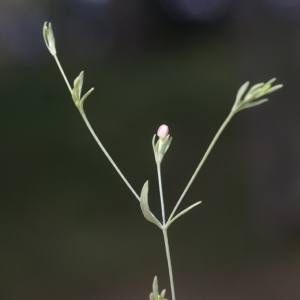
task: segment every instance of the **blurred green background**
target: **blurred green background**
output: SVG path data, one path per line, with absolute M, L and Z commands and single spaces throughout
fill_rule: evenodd
M 0 300 L 45 300 L 148 299 L 154 274 L 158 276 L 160 288 L 167 288 L 167 298 L 171 299 L 162 234 L 155 226 L 144 219 L 138 203 L 101 152 L 81 119 L 55 63 L 44 44 L 41 30 L 45 21 L 52 21 L 56 39 L 58 55 L 71 83 L 82 69 L 85 73 L 84 92 L 94 86 L 95 90 L 85 104 L 86 113 L 97 134 L 138 194 L 146 180 L 150 181 L 150 205 L 156 215 L 160 216 L 156 171 L 151 141 L 158 127 L 164 123 L 169 126 L 173 141 L 162 167 L 166 212 L 170 213 L 214 135 L 231 109 L 238 88 L 248 79 L 253 84 L 276 77 L 285 88 L 269 96 L 271 101 L 261 106 L 240 112 L 227 127 L 183 202 L 182 209 L 202 199 L 203 203 L 170 226 L 169 236 L 177 295 L 178 299 L 232 300 L 249 299 L 300 299 L 300 155 L 299 121 L 300 39 L 300 1 L 174 0 L 84 0 L 2 0 L 0 6 L 0 85 L 1 99 L 0 122 L 1 129 L 0 270 Z

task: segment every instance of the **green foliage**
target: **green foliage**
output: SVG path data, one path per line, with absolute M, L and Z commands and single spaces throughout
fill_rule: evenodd
M 43 28 L 43 34 L 46 46 L 47 46 L 51 54 L 54 56 L 56 55 L 55 40 L 53 32 L 51 23 L 47 24 L 47 22 L 45 22 Z
M 148 196 L 149 184 L 147 180 L 143 187 L 141 192 L 140 203 L 142 211 L 144 216 L 148 221 L 153 223 L 159 227 L 161 230 L 163 226 L 162 225 L 152 213 L 151 213 L 148 202 Z
M 72 90 L 72 98 L 75 104 L 79 110 L 83 111 L 83 106 L 84 102 L 90 94 L 94 89 L 95 88 L 91 88 L 81 99 L 81 95 L 84 77 L 84 71 L 82 71 L 79 75 L 74 81 L 74 86 Z
M 150 295 L 149 298 L 151 300 L 167 300 L 165 297 L 164 299 L 166 291 L 165 289 L 160 293 L 159 294 L 158 287 L 158 283 L 157 276 L 155 276 L 154 279 L 152 287 L 153 291 Z
M 72 89 L 58 59 L 55 44 L 55 40 L 51 23 L 45 22 L 43 29 L 43 34 L 46 45 L 48 49 L 55 59 L 71 94 L 73 100 L 91 133 L 101 149 L 134 195 L 140 202 L 142 212 L 145 218 L 159 227 L 163 232 L 169 271 L 172 299 L 175 300 L 175 291 L 167 231 L 168 228 L 172 222 L 193 208 L 201 203 L 201 201 L 197 202 L 175 215 L 176 211 L 190 187 L 200 170 L 221 134 L 234 115 L 241 110 L 262 104 L 269 100 L 265 98 L 261 99 L 260 98 L 277 90 L 283 87 L 281 84 L 272 86 L 275 80 L 275 77 L 266 83 L 260 83 L 253 86 L 246 92 L 249 85 L 249 81 L 242 85 L 238 91 L 234 104 L 229 114 L 216 134 L 195 171 L 176 204 L 167 222 L 165 222 L 165 215 L 163 193 L 160 167 L 162 160 L 170 145 L 172 140 L 170 135 L 165 136 L 160 136 L 155 145 L 156 134 L 153 138 L 152 142 L 157 168 L 162 215 L 162 223 L 154 216 L 150 210 L 148 202 L 148 197 L 149 185 L 147 180 L 143 187 L 140 198 L 121 172 L 101 143 L 91 126 L 84 112 L 83 105 L 84 101 L 95 88 L 91 88 L 82 98 L 81 95 L 84 78 L 83 70 L 74 81 Z M 159 294 L 157 278 L 156 275 L 153 282 L 153 290 L 150 296 L 150 300 L 165 300 L 165 289 Z
M 250 88 L 248 92 L 244 95 L 249 85 L 249 82 L 244 83 L 240 88 L 238 91 L 235 102 L 231 111 L 235 113 L 241 110 L 259 105 L 269 100 L 266 98 L 258 100 L 259 98 L 271 93 L 283 87 L 283 85 L 282 84 L 276 85 L 272 87 L 272 83 L 277 79 L 273 78 L 266 83 L 262 83 L 256 84 Z

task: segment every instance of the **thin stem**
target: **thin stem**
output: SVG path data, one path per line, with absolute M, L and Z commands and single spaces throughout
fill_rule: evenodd
M 63 68 L 62 68 L 58 58 L 57 55 L 54 55 L 55 60 L 63 77 L 71 94 L 72 94 L 72 89 L 66 76 L 63 70 Z
M 163 230 L 162 228 L 164 238 L 164 242 L 165 246 L 167 259 L 168 265 L 169 274 L 171 290 L 172 298 L 172 300 L 176 300 L 175 295 L 175 291 L 173 275 L 171 259 L 169 245 L 168 239 L 167 230 L 165 227 Z
M 127 180 L 115 163 L 109 154 L 104 147 L 95 133 L 86 116 L 82 108 L 79 110 L 81 114 L 83 119 L 86 124 L 92 135 L 103 152 L 115 169 L 120 176 L 131 191 L 138 200 L 140 201 L 140 197 L 138 195 Z
M 235 113 L 237 111 L 231 111 L 228 116 L 225 120 L 222 125 L 219 129 L 208 148 L 199 164 L 194 173 L 183 192 L 178 201 L 169 218 L 167 223 L 170 222 L 182 200 L 189 189 L 190 187 L 197 175 L 207 158 L 218 139 L 225 128 Z
M 113 166 L 116 170 L 125 183 L 137 199 L 140 201 L 140 198 L 122 173 L 112 159 L 109 154 L 104 147 L 95 133 L 87 118 L 85 114 L 82 105 L 79 109 L 79 111 L 81 115 L 92 135 L 103 152 Z M 72 96 L 72 89 L 66 76 L 61 65 L 57 56 L 58 55 L 54 55 L 55 60 L 64 79 L 71 94 Z
M 165 224 L 165 211 L 164 206 L 163 191 L 162 187 L 161 172 L 160 163 L 157 163 L 158 182 L 159 184 L 160 199 L 161 203 L 162 219 L 162 223 L 164 227 Z

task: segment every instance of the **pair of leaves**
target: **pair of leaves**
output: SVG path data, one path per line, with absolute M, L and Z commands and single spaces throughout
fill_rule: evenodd
M 155 276 L 154 279 L 152 287 L 153 292 L 150 295 L 149 299 L 152 300 L 168 300 L 164 298 L 165 296 L 166 290 L 164 289 L 159 295 L 158 287 L 158 283 L 157 276 Z
M 153 214 L 150 210 L 148 200 L 149 183 L 147 180 L 142 189 L 140 199 L 141 210 L 142 210 L 144 216 L 148 221 L 153 223 L 163 230 L 168 228 L 171 224 L 173 222 L 178 218 L 183 215 L 196 206 L 202 203 L 201 202 L 201 201 L 195 203 L 179 213 L 165 224 L 166 225 L 162 225 L 159 221 Z
M 76 106 L 80 109 L 84 108 L 83 107 L 83 104 L 86 99 L 94 89 L 95 88 L 91 88 L 81 99 L 81 95 L 84 78 L 84 71 L 82 71 L 79 75 L 74 81 L 74 86 L 72 90 L 72 98 Z
M 43 38 L 44 36 L 45 43 L 48 49 L 53 56 L 56 56 L 56 53 L 55 40 L 53 32 L 51 23 L 45 22 L 43 28 Z

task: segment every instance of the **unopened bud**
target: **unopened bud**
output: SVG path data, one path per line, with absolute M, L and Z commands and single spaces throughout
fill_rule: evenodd
M 169 129 L 167 125 L 164 124 L 160 126 L 157 131 L 157 135 L 159 138 L 155 145 L 155 143 L 156 135 L 154 135 L 152 142 L 154 152 L 156 161 L 159 165 L 160 164 L 165 154 L 169 147 L 172 140 L 172 136 L 171 138 L 169 134 Z
M 169 129 L 167 125 L 164 124 L 162 125 L 158 128 L 157 135 L 160 139 L 164 139 L 168 136 L 169 132 Z

